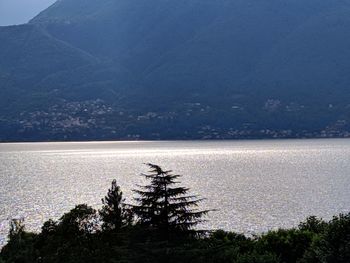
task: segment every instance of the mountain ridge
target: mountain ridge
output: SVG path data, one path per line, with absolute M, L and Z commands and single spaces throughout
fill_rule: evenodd
M 0 96 L 0 132 L 11 127 L 11 132 L 0 136 L 0 140 L 100 139 L 122 139 L 126 138 L 164 139 L 308 137 L 345 137 L 349 135 L 350 107 L 350 53 L 347 48 L 350 40 L 346 33 L 350 27 L 350 1 L 297 1 L 218 0 L 214 1 L 184 0 L 179 1 L 169 0 L 110 0 L 102 2 L 95 0 L 60 0 L 42 12 L 27 24 L 17 27 L 0 27 Z M 71 114 L 68 109 L 76 103 L 85 106 Z M 110 112 L 95 109 L 101 103 Z M 62 108 L 62 113 L 52 110 L 55 105 Z M 24 39 L 27 34 L 31 35 L 28 41 Z M 95 111 L 104 113 L 93 115 Z

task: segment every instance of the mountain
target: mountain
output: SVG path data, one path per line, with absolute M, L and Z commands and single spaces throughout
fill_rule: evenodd
M 350 0 L 333 1 L 329 0 L 272 0 L 266 1 L 252 0 L 60 0 L 24 25 L 0 28 L 0 141 L 19 140 L 150 139 L 253 138 L 294 137 L 347 137 L 350 133 L 350 35 Z

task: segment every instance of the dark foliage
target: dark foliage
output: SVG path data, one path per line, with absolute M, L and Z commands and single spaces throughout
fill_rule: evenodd
M 9 241 L 7 245 L 1 250 L 0 257 L 0 263 L 3 259 L 4 262 L 16 262 L 20 263 L 31 262 L 36 258 L 34 247 L 34 241 L 36 237 L 36 234 L 25 231 L 23 219 L 15 219 L 10 222 Z
M 327 223 L 323 220 L 314 216 L 311 216 L 307 218 L 305 222 L 301 222 L 299 225 L 299 229 L 304 231 L 308 231 L 319 234 L 325 231 L 327 226 Z
M 338 216 L 334 216 L 332 220 L 324 226 L 322 233 L 321 231 L 314 239 L 313 242 L 304 257 L 302 262 L 340 262 L 344 263 L 346 262 L 350 262 L 350 213 L 348 214 L 341 214 Z
M 172 171 L 164 171 L 159 165 L 149 164 L 150 170 L 149 174 L 140 174 L 150 181 L 150 184 L 143 186 L 139 186 L 138 190 L 133 191 L 139 195 L 134 199 L 139 204 L 131 206 L 134 213 L 138 218 L 141 225 L 155 229 L 161 232 L 166 236 L 168 236 L 172 233 L 189 233 L 192 228 L 202 222 L 202 217 L 209 212 L 208 210 L 202 211 L 198 211 L 196 208 L 201 200 L 196 196 L 188 195 L 189 188 L 178 186 L 179 182 L 175 180 L 181 176 L 173 174 Z
M 122 192 L 117 184 L 116 180 L 113 179 L 111 187 L 108 191 L 107 195 L 102 199 L 103 206 L 99 213 L 103 224 L 102 226 L 103 230 L 117 231 L 123 227 L 130 225 L 132 221 L 132 214 L 130 210 L 126 208 L 124 201 Z
M 340 215 L 328 222 L 324 222 L 325 226 L 323 231 L 319 231 L 296 229 L 272 231 L 257 237 L 250 238 L 243 235 L 220 230 L 201 237 L 186 239 L 162 241 L 148 238 L 153 232 L 140 225 L 136 225 L 121 229 L 117 232 L 113 231 L 90 231 L 90 224 L 85 220 L 91 216 L 90 212 L 84 208 L 87 214 L 78 211 L 72 211 L 64 216 L 77 219 L 57 222 L 49 221 L 44 224 L 41 233 L 35 234 L 22 231 L 12 235 L 8 243 L 2 250 L 0 256 L 0 262 L 34 262 L 117 262 L 186 263 L 292 263 L 314 263 L 323 262 L 328 263 L 349 262 L 350 229 L 350 215 Z M 73 229 L 77 235 L 65 233 L 69 229 Z

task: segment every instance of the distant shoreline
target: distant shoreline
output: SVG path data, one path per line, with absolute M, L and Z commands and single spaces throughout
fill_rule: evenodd
M 290 138 L 286 138 L 280 137 L 282 138 L 248 138 L 226 139 L 169 139 L 141 140 L 143 139 L 137 140 L 119 140 L 115 139 L 107 140 L 97 140 L 99 139 L 93 140 L 43 140 L 41 141 L 37 140 L 29 141 L 31 140 L 25 141 L 0 141 L 0 144 L 13 144 L 42 143 L 111 143 L 109 142 L 121 143 L 144 142 L 142 143 L 153 142 L 191 142 L 189 141 L 198 142 L 222 142 L 226 141 L 230 142 L 237 141 L 237 142 L 242 141 L 282 141 L 315 140 L 337 140 L 350 139 L 350 137 L 299 137 L 301 138 L 294 137 Z

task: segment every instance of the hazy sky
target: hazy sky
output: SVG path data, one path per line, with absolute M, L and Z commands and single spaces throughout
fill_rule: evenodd
M 25 23 L 47 7 L 57 0 L 0 0 L 0 25 L 7 25 L 20 24 Z

